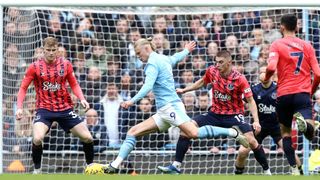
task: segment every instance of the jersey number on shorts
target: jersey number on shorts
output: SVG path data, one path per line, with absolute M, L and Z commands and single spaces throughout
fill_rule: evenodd
M 69 115 L 71 115 L 73 119 L 77 118 L 79 116 L 73 111 L 69 112 Z
M 175 112 L 171 112 L 170 115 L 170 117 L 174 119 L 175 121 L 176 116 Z
M 294 74 L 299 74 L 300 72 L 301 66 L 304 56 L 303 52 L 294 52 L 290 53 L 290 56 L 293 57 L 298 57 L 298 60 Z
M 234 116 L 235 119 L 238 119 L 236 120 L 242 123 L 244 122 L 244 116 L 241 114 Z

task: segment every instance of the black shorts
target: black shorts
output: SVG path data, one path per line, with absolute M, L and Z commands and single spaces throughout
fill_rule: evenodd
M 281 139 L 282 138 L 281 135 L 280 127 L 278 125 L 278 127 L 270 129 L 262 128 L 259 134 L 257 135 L 255 135 L 255 137 L 259 144 L 262 144 L 262 142 L 266 137 L 270 135 L 275 143 L 278 144 L 278 143 Z
M 311 98 L 309 93 L 299 93 L 295 94 L 285 95 L 277 98 L 276 113 L 277 111 L 278 118 L 280 123 L 289 128 L 291 128 L 292 124 L 293 114 L 297 112 L 300 112 L 305 119 L 312 119 L 312 109 Z
M 63 111 L 55 112 L 44 109 L 38 109 L 36 113 L 36 116 L 33 123 L 40 122 L 41 122 L 47 125 L 49 129 L 54 121 L 58 122 L 59 126 L 66 132 L 69 132 L 73 127 L 82 122 L 82 119 L 71 109 Z
M 197 116 L 193 118 L 195 120 L 199 127 L 206 126 L 204 125 L 218 126 L 216 127 L 230 128 L 235 125 L 237 125 L 243 133 L 245 133 L 251 131 L 252 131 L 252 129 L 250 125 L 244 121 L 244 117 L 242 114 L 230 115 L 224 115 L 216 114 L 210 111 L 208 113 L 202 114 Z

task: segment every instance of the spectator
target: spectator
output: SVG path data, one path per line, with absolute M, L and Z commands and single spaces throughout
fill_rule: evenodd
M 94 146 L 94 152 L 97 153 L 101 153 L 107 149 L 107 145 L 106 126 L 100 123 L 99 122 L 99 117 L 97 111 L 93 109 L 89 109 L 86 113 L 85 116 L 85 120 L 88 128 L 93 138 Z M 79 151 L 82 150 L 82 147 L 80 142 L 79 139 L 74 138 L 73 145 L 73 147 L 72 148 Z
M 92 67 L 89 67 L 88 74 L 86 80 L 82 82 L 80 82 L 80 85 L 87 100 L 90 105 L 91 108 L 92 106 L 92 105 L 99 102 L 100 98 L 102 95 L 105 88 L 105 81 L 102 77 L 101 73 L 98 67 L 94 66 L 90 66 Z
M 119 148 L 120 146 L 119 128 L 120 128 L 119 110 L 120 104 L 123 101 L 121 96 L 119 94 L 118 88 L 115 83 L 111 82 L 110 81 L 107 85 L 105 94 L 102 98 L 99 103 L 94 106 L 97 111 L 99 112 L 100 116 L 101 124 L 105 124 L 107 128 L 107 135 L 109 139 L 108 146 L 112 148 Z
M 163 33 L 157 33 L 153 35 L 153 37 L 152 41 L 154 44 L 156 48 L 155 50 L 158 54 L 169 55 L 171 54 L 170 50 L 169 47 L 170 49 L 170 44 L 168 40 L 165 37 Z
M 107 72 L 107 63 L 110 58 L 110 52 L 107 51 L 103 41 L 95 41 L 92 47 L 92 51 L 91 58 L 85 61 L 86 67 L 94 66 L 98 67 L 103 74 Z
M 130 100 L 136 93 L 135 86 L 133 82 L 133 77 L 128 73 L 123 73 L 123 76 L 122 74 L 121 79 L 119 87 L 119 93 L 124 101 Z
M 78 81 L 81 82 L 85 81 L 87 77 L 87 69 L 85 65 L 86 60 L 85 58 L 85 54 L 81 52 L 79 52 L 74 55 L 76 55 L 76 59 L 75 57 L 72 62 L 73 62 L 73 67 L 74 73 L 77 78 Z
M 205 54 L 205 53 L 207 46 L 209 39 L 210 41 L 210 36 L 207 29 L 203 26 L 200 26 L 197 30 L 195 34 L 195 36 L 197 40 L 197 45 L 195 53 L 198 54 Z
M 264 40 L 269 41 L 267 42 L 271 43 L 277 39 L 281 38 L 282 36 L 280 32 L 276 29 L 275 30 L 274 22 L 273 18 L 269 17 L 262 17 L 261 24 L 261 29 L 263 30 L 263 34 Z
M 231 53 L 232 57 L 232 59 L 236 59 L 235 58 L 237 54 L 237 52 L 238 42 L 239 44 L 238 39 L 235 35 L 230 35 L 226 37 L 225 46 L 226 50 L 227 50 Z
M 135 69 L 140 69 L 142 67 L 142 63 L 138 58 L 135 53 L 134 48 L 134 44 L 137 40 L 141 38 L 141 34 L 137 28 L 131 28 L 129 34 L 129 41 L 127 45 L 128 50 L 127 51 L 128 60 L 127 62 L 128 64 L 126 66 L 130 72 L 137 70 Z
M 42 47 L 39 47 L 35 49 L 33 57 L 33 61 L 35 61 L 39 59 L 44 57 L 44 51 Z
M 216 56 L 219 50 L 218 44 L 212 41 L 213 42 L 209 42 L 207 46 L 206 57 L 206 67 L 208 67 L 212 65 L 214 65 Z
M 224 15 L 221 13 L 215 13 L 213 16 L 213 27 L 211 29 L 212 35 L 212 39 L 216 44 L 217 42 L 218 47 L 222 48 L 223 47 L 225 46 L 226 33 L 226 29 Z
M 192 68 L 195 79 L 196 80 L 200 79 L 205 73 L 206 64 L 205 57 L 202 55 L 195 55 L 192 60 Z

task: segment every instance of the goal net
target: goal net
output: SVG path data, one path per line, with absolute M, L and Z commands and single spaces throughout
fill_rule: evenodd
M 120 102 L 131 99 L 141 87 L 144 79 L 143 70 L 144 66 L 135 55 L 133 43 L 141 37 L 152 37 L 158 53 L 168 55 L 181 51 L 186 41 L 195 40 L 198 44 L 194 52 L 173 68 L 176 87 L 185 87 L 196 81 L 203 75 L 205 68 L 213 64 L 218 50 L 225 48 L 231 52 L 237 69 L 244 74 L 251 84 L 257 83 L 259 66 L 267 61 L 270 43 L 282 36 L 279 30 L 279 21 L 282 14 L 295 13 L 299 20 L 298 36 L 311 42 L 315 48 L 318 59 L 320 54 L 319 39 L 319 9 L 282 8 L 274 7 L 265 8 L 253 7 L 104 7 L 59 8 L 47 7 L 31 7 L 27 8 L 3 7 L 3 55 L 2 59 L 3 97 L 2 105 L 3 147 L 3 173 L 32 173 L 33 165 L 31 155 L 32 121 L 35 115 L 35 94 L 33 85 L 29 87 L 28 93 L 24 103 L 24 118 L 17 122 L 14 116 L 16 109 L 16 96 L 27 66 L 43 55 L 42 43 L 44 38 L 52 36 L 59 40 L 59 54 L 72 62 L 77 79 L 90 105 L 94 110 L 85 113 L 74 95 L 75 110 L 86 122 L 94 137 L 95 149 L 95 162 L 106 164 L 115 158 L 128 129 L 154 114 L 155 110 L 154 98 L 152 92 L 129 110 L 119 108 Z M 235 160 L 239 146 L 232 138 L 220 137 L 208 140 L 195 140 L 187 153 L 182 169 L 185 174 L 233 174 Z M 179 137 L 179 129 L 171 128 L 165 133 L 155 133 L 138 139 L 137 146 L 122 167 L 122 173 L 157 174 L 156 166 L 167 165 L 174 160 L 176 144 Z M 82 173 L 85 163 L 81 144 L 78 139 L 65 132 L 55 122 L 44 139 L 44 149 L 42 168 L 43 173 Z M 205 88 L 182 96 L 188 115 L 192 117 L 206 112 L 210 105 L 210 88 Z M 264 140 L 263 145 L 273 174 L 289 174 L 289 166 L 283 152 L 279 150 L 272 139 L 269 137 Z M 247 162 L 245 174 L 261 174 L 262 170 L 251 153 Z M 301 134 L 296 133 L 293 138 L 294 145 L 301 160 L 304 148 Z M 319 139 L 306 145 L 312 151 L 319 148 Z M 246 121 L 250 121 L 250 115 L 246 112 Z

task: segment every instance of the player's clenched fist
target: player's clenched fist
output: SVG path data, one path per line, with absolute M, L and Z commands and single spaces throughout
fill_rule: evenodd
M 21 119 L 23 114 L 23 110 L 19 108 L 18 110 L 17 108 L 16 115 L 16 119 L 19 120 Z
M 121 107 L 127 109 L 134 104 L 133 103 L 132 101 L 126 101 L 121 103 Z

